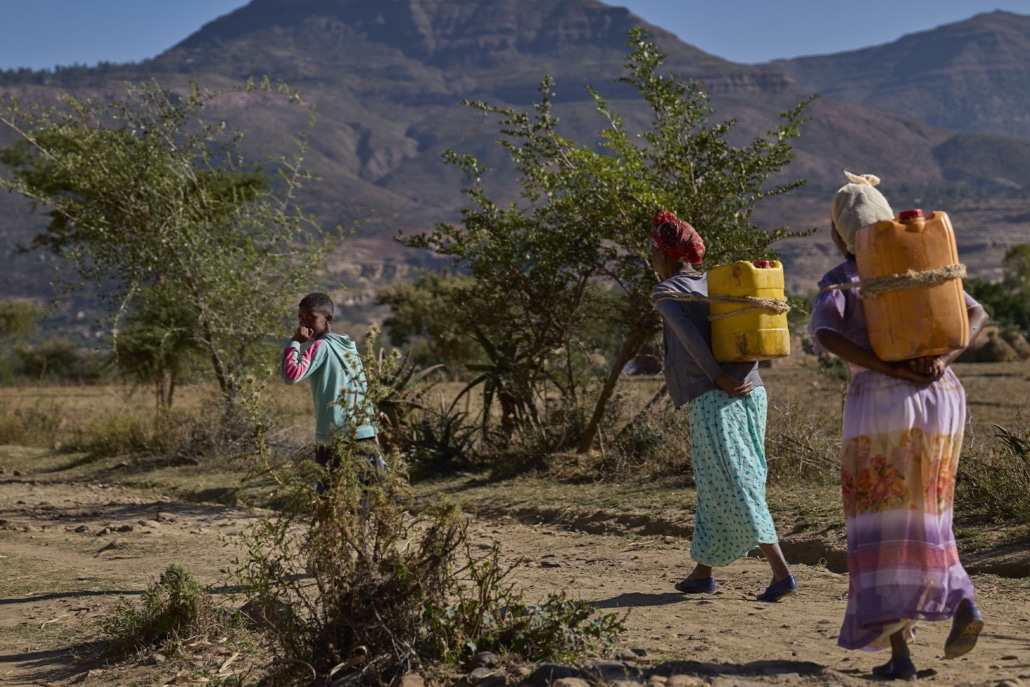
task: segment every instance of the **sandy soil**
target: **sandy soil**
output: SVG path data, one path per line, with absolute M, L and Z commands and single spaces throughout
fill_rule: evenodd
M 218 586 L 228 581 L 219 571 L 231 564 L 236 536 L 252 522 L 254 514 L 237 507 L 178 503 L 143 492 L 96 484 L 37 483 L 5 474 L 0 480 L 0 684 L 111 685 L 205 684 L 204 680 L 237 676 L 242 684 L 260 673 L 260 656 L 253 647 L 214 644 L 190 658 L 149 666 L 146 657 L 114 667 L 91 665 L 74 658 L 82 642 L 96 635 L 97 623 L 121 599 L 133 599 L 172 562 L 184 564 L 204 582 Z M 746 559 L 717 572 L 718 592 L 694 598 L 675 592 L 672 585 L 689 571 L 689 541 L 673 536 L 639 536 L 630 532 L 589 534 L 522 513 L 518 518 L 502 515 L 481 516 L 474 524 L 474 536 L 484 545 L 497 539 L 511 560 L 525 556 L 529 563 L 515 577 L 529 601 L 560 589 L 605 609 L 628 614 L 620 647 L 645 654 L 638 665 L 661 672 L 694 675 L 713 685 L 777 684 L 868 685 L 870 667 L 887 660 L 883 653 L 845 652 L 834 643 L 845 606 L 847 577 L 821 565 L 794 564 L 800 593 L 777 604 L 762 604 L 753 599 L 769 582 L 769 569 L 761 559 Z M 954 661 L 941 660 L 948 623 L 920 625 L 913 655 L 922 682 L 940 685 L 1030 683 L 1030 587 L 1025 579 L 976 575 L 977 599 L 987 618 L 986 629 L 973 653 Z

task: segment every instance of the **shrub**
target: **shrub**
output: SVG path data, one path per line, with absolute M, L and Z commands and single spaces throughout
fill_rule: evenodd
M 477 446 L 480 432 L 478 426 L 468 421 L 468 413 L 457 409 L 452 405 L 438 410 L 424 409 L 419 415 L 417 420 L 411 422 L 400 442 L 411 468 L 411 474 L 414 479 L 429 478 L 479 468 Z
M 400 675 L 435 661 L 461 662 L 486 647 L 536 660 L 569 655 L 622 629 L 614 620 L 594 620 L 592 607 L 559 597 L 551 599 L 538 611 L 525 604 L 519 594 L 496 585 L 507 573 L 499 564 L 496 546 L 488 561 L 473 561 L 464 513 L 454 504 L 434 502 L 409 513 L 405 508 L 410 492 L 395 456 L 387 456 L 392 469 L 369 481 L 367 457 L 345 441 L 334 447 L 340 466 L 327 473 L 311 461 L 272 469 L 281 491 L 282 509 L 265 516 L 244 538 L 245 558 L 236 561 L 235 573 L 247 595 L 251 616 L 266 633 L 283 669 L 307 665 L 305 680 L 331 678 L 383 684 Z M 323 479 L 326 490 L 319 495 L 317 485 Z
M 995 424 L 996 432 L 990 443 L 973 443 L 966 452 L 959 464 L 956 493 L 957 509 L 962 515 L 973 515 L 979 519 L 997 523 L 1030 522 L 1030 426 L 1014 432 Z
M 495 542 L 486 558 L 475 561 L 466 543 L 465 585 L 455 585 L 453 599 L 445 606 L 430 607 L 427 612 L 434 655 L 457 665 L 478 651 L 502 652 L 510 656 L 533 661 L 562 661 L 582 658 L 584 654 L 598 653 L 610 647 L 615 637 L 624 630 L 623 619 L 615 614 L 599 614 L 590 603 L 568 599 L 564 593 L 551 594 L 543 605 L 527 605 L 523 594 L 504 581 L 513 568 L 500 564 L 501 550 Z
M 101 621 L 101 628 L 106 636 L 104 653 L 122 655 L 151 648 L 178 651 L 187 643 L 204 638 L 210 638 L 223 631 L 229 619 L 228 614 L 217 611 L 207 592 L 188 571 L 176 564 L 171 564 L 157 582 L 150 584 L 138 605 L 122 599 L 112 615 Z
M 617 434 L 611 446 L 603 455 L 600 468 L 606 474 L 629 476 L 634 475 L 644 479 L 681 475 L 693 475 L 689 427 L 685 409 L 678 414 L 668 403 L 641 412 Z

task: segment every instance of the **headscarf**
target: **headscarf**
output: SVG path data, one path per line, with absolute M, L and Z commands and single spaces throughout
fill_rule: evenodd
M 854 175 L 845 170 L 845 174 L 850 182 L 839 189 L 832 198 L 830 212 L 833 226 L 845 244 L 849 253 L 854 253 L 855 245 L 855 237 L 858 229 L 882 220 L 892 219 L 894 214 L 886 199 L 875 187 L 881 180 L 873 175 Z
M 673 213 L 663 209 L 657 213 L 652 220 L 651 242 L 653 246 L 659 247 L 667 256 L 675 260 L 682 260 L 694 265 L 701 262 L 705 254 L 705 247 L 702 239 L 692 225 L 675 217 Z

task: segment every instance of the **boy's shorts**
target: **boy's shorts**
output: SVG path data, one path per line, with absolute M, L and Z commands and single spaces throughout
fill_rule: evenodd
M 362 470 L 359 476 L 363 484 L 368 485 L 379 479 L 380 475 L 388 469 L 374 437 L 355 440 L 355 450 L 358 456 L 366 458 L 371 468 L 368 472 Z M 326 470 L 330 471 L 338 467 L 338 461 L 333 454 L 332 446 L 328 444 L 317 444 L 315 448 L 315 461 Z M 328 487 L 327 479 L 323 478 L 318 485 L 318 493 L 324 493 Z

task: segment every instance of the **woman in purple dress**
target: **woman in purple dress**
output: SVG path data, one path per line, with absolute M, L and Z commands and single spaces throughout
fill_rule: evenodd
M 842 492 L 847 526 L 849 585 L 847 610 L 837 643 L 844 648 L 873 650 L 891 646 L 891 661 L 872 670 L 875 675 L 889 679 L 916 679 L 908 645 L 916 622 L 952 619 L 952 628 L 944 647 L 945 658 L 955 658 L 973 649 L 984 620 L 974 601 L 974 588 L 959 559 L 952 528 L 953 495 L 965 420 L 965 390 L 948 365 L 961 353 L 960 349 L 941 356 L 897 362 L 881 361 L 871 349 L 860 289 L 838 287 L 860 280 L 853 253 L 858 228 L 895 216 L 886 200 L 875 187 L 879 178 L 847 174 L 851 182 L 837 191 L 831 203 L 832 237 L 846 260 L 823 276 L 808 327 L 817 351 L 828 351 L 849 363 L 852 373 L 844 413 L 842 444 Z M 988 320 L 982 307 L 966 294 L 971 341 Z

